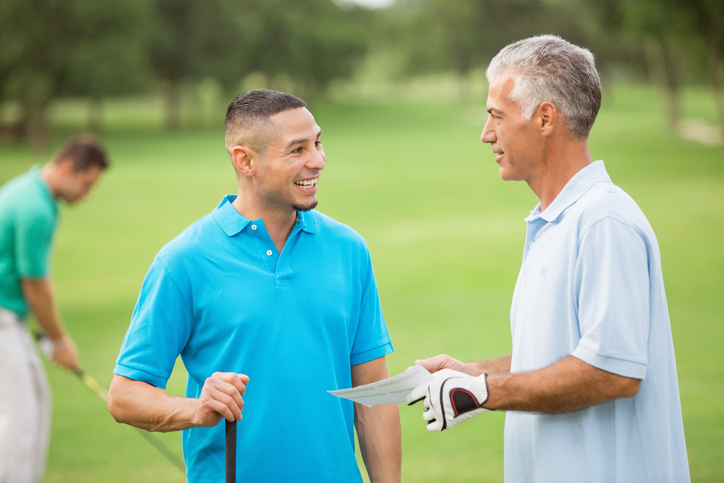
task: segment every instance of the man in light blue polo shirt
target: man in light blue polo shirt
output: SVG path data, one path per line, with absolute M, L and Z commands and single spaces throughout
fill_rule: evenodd
M 109 165 L 105 151 L 94 137 L 78 136 L 67 141 L 44 167 L 37 167 L 7 182 L 0 190 L 0 483 L 33 483 L 41 480 L 44 473 L 51 426 L 51 409 L 50 390 L 44 370 L 26 326 L 27 318 L 31 313 L 47 336 L 51 361 L 69 370 L 78 370 L 76 349 L 62 322 L 53 293 L 50 269 L 50 256 L 58 215 L 58 202 L 74 203 L 86 197 Z
M 326 162 L 319 127 L 303 101 L 286 93 L 255 89 L 240 96 L 230 103 L 226 118 L 226 147 L 231 157 L 239 187 L 239 194 L 225 196 L 215 210 L 190 226 L 160 251 L 148 272 L 119 355 L 109 395 L 109 410 L 118 421 L 153 431 L 184 430 L 183 444 L 189 482 L 220 482 L 224 476 L 224 433 L 222 419 L 239 421 L 237 473 L 242 481 L 348 482 L 362 481 L 354 453 L 354 425 L 370 478 L 376 482 L 399 482 L 401 452 L 399 416 L 394 404 L 368 408 L 328 395 L 328 390 L 365 384 L 389 377 L 384 356 L 393 350 L 382 313 L 369 253 L 364 240 L 351 229 L 314 210 L 318 180 Z M 188 372 L 186 397 L 172 397 L 164 389 L 179 354 Z
M 407 403 L 424 400 L 425 416 L 430 431 L 449 429 L 471 417 L 490 410 L 506 410 L 505 439 L 505 480 L 511 482 L 676 482 L 690 481 L 678 387 L 675 359 L 657 241 L 648 221 L 633 200 L 610 180 L 602 161 L 593 162 L 586 141 L 600 106 L 601 89 L 592 54 L 555 36 L 542 36 L 519 41 L 504 48 L 490 63 L 487 73 L 490 84 L 487 104 L 489 116 L 480 139 L 492 145 L 503 180 L 525 180 L 541 201 L 528 218 L 522 265 L 516 285 L 511 308 L 512 355 L 492 360 L 465 364 L 444 354 L 419 362 L 436 374 L 434 380 L 414 390 Z

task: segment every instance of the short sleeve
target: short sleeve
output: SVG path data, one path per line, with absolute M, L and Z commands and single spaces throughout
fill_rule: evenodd
M 640 379 L 645 378 L 648 352 L 649 314 L 649 279 L 647 243 L 635 228 L 612 218 L 605 218 L 589 229 L 583 236 L 580 244 L 575 276 L 578 293 L 577 306 L 581 337 L 573 355 L 583 361 L 598 368 L 618 375 Z
M 132 316 L 131 322 L 114 369 L 114 373 L 131 379 L 145 382 L 161 388 L 165 388 L 177 358 L 184 348 L 190 336 L 192 324 L 192 316 L 187 303 L 187 299 L 182 292 L 185 283 L 178 284 L 170 274 L 161 259 L 157 256 L 147 274 Z
M 370 361 L 381 357 L 394 351 L 383 316 L 379 294 L 369 253 L 365 248 L 364 266 L 362 271 L 363 275 L 361 299 L 357 330 L 352 348 L 350 364 L 355 365 Z
M 40 210 L 19 209 L 17 213 L 14 227 L 16 259 L 19 278 L 43 278 L 49 276 L 49 261 L 55 227 L 55 217 Z

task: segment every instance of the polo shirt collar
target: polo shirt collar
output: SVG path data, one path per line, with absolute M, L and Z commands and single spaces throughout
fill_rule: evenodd
M 298 225 L 302 231 L 309 233 L 317 233 L 317 222 L 316 213 L 313 209 L 307 212 L 297 211 L 297 220 L 296 225 Z
M 611 182 L 610 176 L 607 173 L 603 161 L 599 160 L 592 163 L 577 172 L 567 183 L 551 204 L 542 213 L 540 210 L 540 202 L 525 221 L 531 221 L 538 216 L 547 222 L 555 221 L 566 209 L 575 203 L 595 184 L 601 182 Z
M 221 201 L 212 214 L 215 220 L 228 236 L 234 236 L 242 231 L 251 221 L 239 213 L 232 204 L 238 195 L 229 194 L 223 197 Z M 297 221 L 295 225 L 301 230 L 310 233 L 317 233 L 317 222 L 314 210 L 307 212 L 297 211 Z

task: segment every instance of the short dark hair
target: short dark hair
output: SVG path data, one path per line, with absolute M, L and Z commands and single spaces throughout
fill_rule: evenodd
M 265 149 L 268 142 L 253 142 L 250 138 L 256 138 L 258 134 L 257 129 L 267 122 L 270 117 L 278 113 L 290 109 L 303 108 L 308 105 L 302 100 L 290 94 L 266 89 L 255 89 L 238 96 L 230 103 L 227 109 L 225 121 L 225 135 L 227 150 L 238 143 L 239 139 L 229 139 L 233 136 L 245 138 L 243 142 L 256 144 L 252 148 L 260 152 Z
M 109 167 L 109 161 L 105 150 L 98 140 L 93 135 L 81 135 L 69 139 L 56 153 L 52 161 L 57 164 L 65 160 L 71 161 L 75 171 L 86 171 L 95 165 L 103 170 Z

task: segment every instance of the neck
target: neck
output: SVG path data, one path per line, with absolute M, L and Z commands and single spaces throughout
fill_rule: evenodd
M 551 145 L 545 154 L 545 159 L 537 176 L 527 181 L 532 190 L 540 200 L 541 211 L 545 210 L 553 201 L 576 173 L 591 163 L 592 159 L 588 148 L 587 141 L 568 142 Z
M 296 221 L 297 217 L 296 211 L 290 208 L 285 209 L 263 206 L 259 205 L 255 198 L 250 196 L 246 196 L 244 191 L 240 190 L 237 197 L 232 204 L 241 215 L 250 220 L 262 219 L 265 227 L 280 254 Z
M 59 198 L 60 186 L 59 175 L 58 170 L 56 164 L 50 163 L 44 166 L 41 170 L 40 177 L 45 183 L 49 188 L 51 193 L 54 198 Z

